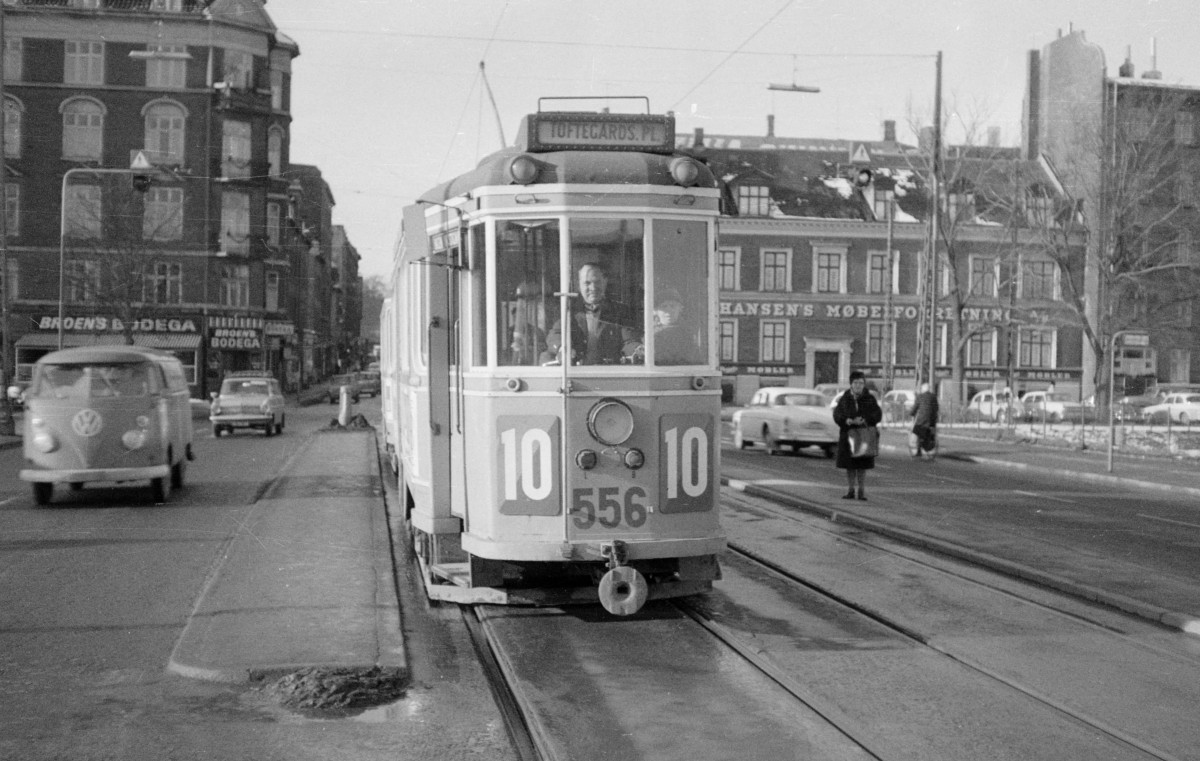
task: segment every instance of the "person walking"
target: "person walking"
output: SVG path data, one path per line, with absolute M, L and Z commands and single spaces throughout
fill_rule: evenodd
M 853 371 L 850 375 L 850 387 L 838 400 L 833 413 L 834 422 L 839 426 L 839 438 L 835 463 L 837 468 L 846 470 L 849 490 L 842 498 L 866 500 L 864 485 L 866 471 L 874 468 L 874 456 L 853 457 L 850 445 L 850 431 L 854 429 L 873 429 L 882 421 L 882 410 L 875 398 L 867 391 L 865 375 L 860 371 Z
M 914 401 L 912 434 L 916 437 L 916 445 L 913 449 L 914 457 L 920 457 L 923 451 L 932 455 L 936 446 L 936 428 L 938 421 L 939 405 L 937 397 L 931 390 L 930 384 L 926 382 L 921 384 L 919 393 Z

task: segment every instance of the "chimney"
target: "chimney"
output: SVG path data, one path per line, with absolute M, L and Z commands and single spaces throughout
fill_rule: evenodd
M 767 130 L 766 137 L 771 138 L 775 137 L 774 126 L 775 128 L 775 116 L 772 114 L 767 114 Z
M 704 148 L 704 129 L 701 127 L 696 127 L 694 131 L 694 135 L 693 148 Z
M 1157 70 L 1157 61 L 1156 38 L 1151 38 L 1151 69 L 1143 73 L 1142 78 L 1149 80 L 1161 80 L 1162 76 L 1161 72 Z
M 896 122 L 893 120 L 885 120 L 883 123 L 883 140 L 886 142 L 896 142 Z
M 1118 77 L 1131 78 L 1135 76 L 1135 68 L 1131 58 L 1131 46 L 1127 46 L 1126 51 L 1126 59 L 1120 66 L 1118 72 Z
M 1001 128 L 998 126 L 989 126 L 987 130 L 987 146 L 990 148 L 996 148 L 1000 147 Z

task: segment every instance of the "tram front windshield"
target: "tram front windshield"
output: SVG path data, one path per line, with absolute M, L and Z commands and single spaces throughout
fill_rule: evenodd
M 707 226 L 702 222 L 660 220 L 571 218 L 566 242 L 558 219 L 507 221 L 497 224 L 496 271 L 498 312 L 496 316 L 498 356 L 501 366 L 604 365 L 692 365 L 708 363 Z M 574 294 L 564 321 L 557 292 L 565 289 Z M 560 286 L 561 261 L 566 251 L 569 256 L 569 282 Z M 653 236 L 656 265 L 650 268 L 646 255 L 648 234 Z M 649 271 L 653 272 L 650 301 L 645 298 Z

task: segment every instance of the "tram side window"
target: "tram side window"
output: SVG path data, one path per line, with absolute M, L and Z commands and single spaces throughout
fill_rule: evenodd
M 469 282 L 469 297 L 471 301 L 471 323 L 468 337 L 471 343 L 471 364 L 477 368 L 487 365 L 486 326 L 486 268 L 485 261 L 486 225 L 478 224 L 470 229 L 468 256 L 471 266 L 466 278 Z
M 708 248 L 708 232 L 706 222 L 657 220 L 653 224 L 654 246 L 653 352 L 655 365 L 664 366 L 707 364 L 709 360 L 708 268 L 710 259 Z
M 496 225 L 497 342 L 499 365 L 539 365 L 546 362 L 548 328 L 557 321 L 559 308 L 554 293 L 558 291 L 560 264 L 560 231 L 557 219 L 511 220 Z
M 640 363 L 644 357 L 645 309 L 644 222 L 639 219 L 603 219 L 578 218 L 570 220 L 570 287 L 578 296 L 572 299 L 568 331 L 559 322 L 554 323 L 547 338 L 548 353 L 558 362 L 566 353 L 564 343 L 569 347 L 572 364 L 594 365 Z

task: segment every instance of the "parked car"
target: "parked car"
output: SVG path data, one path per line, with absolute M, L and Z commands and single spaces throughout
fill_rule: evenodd
M 1124 396 L 1119 398 L 1113 411 L 1115 419 L 1124 422 L 1141 422 L 1145 420 L 1144 411 L 1147 407 L 1161 403 L 1165 397 L 1150 392 L 1142 394 Z
M 964 416 L 967 421 L 990 421 L 1000 423 L 1023 418 L 1023 405 L 1009 389 L 999 390 L 990 389 L 978 392 L 973 397 L 964 411 Z
M 356 373 L 348 373 L 334 375 L 330 377 L 327 383 L 327 394 L 330 404 L 334 404 L 338 402 L 340 397 L 340 389 L 344 386 L 348 387 L 352 401 L 357 404 L 360 400 L 362 390 Z
M 1081 401 L 1072 400 L 1069 394 L 1061 392 L 1033 391 L 1027 393 L 1021 398 L 1022 418 L 1029 421 L 1057 423 L 1065 421 L 1074 422 L 1083 422 L 1095 418 L 1095 408 Z
M 894 389 L 884 394 L 881 403 L 883 414 L 883 423 L 888 424 L 902 423 L 907 420 L 915 403 L 916 392 L 912 390 Z
M 366 370 L 357 374 L 362 394 L 368 394 L 376 398 L 381 393 L 381 375 L 379 371 Z
M 214 437 L 218 438 L 224 433 L 231 433 L 237 429 L 262 429 L 268 437 L 283 431 L 285 424 L 285 400 L 278 379 L 260 372 L 237 372 L 227 375 L 223 380 L 219 392 L 214 392 L 209 416 Z
M 761 442 L 770 454 L 776 454 L 786 447 L 796 451 L 809 446 L 821 447 L 828 458 L 835 454 L 839 433 L 825 395 L 814 389 L 787 387 L 771 387 L 757 390 L 747 406 L 735 412 L 732 421 L 735 444 L 740 450 Z
M 1161 403 L 1148 406 L 1143 411 L 1144 419 L 1151 423 L 1164 423 L 1168 420 L 1189 426 L 1193 421 L 1200 422 L 1200 393 L 1171 393 Z

